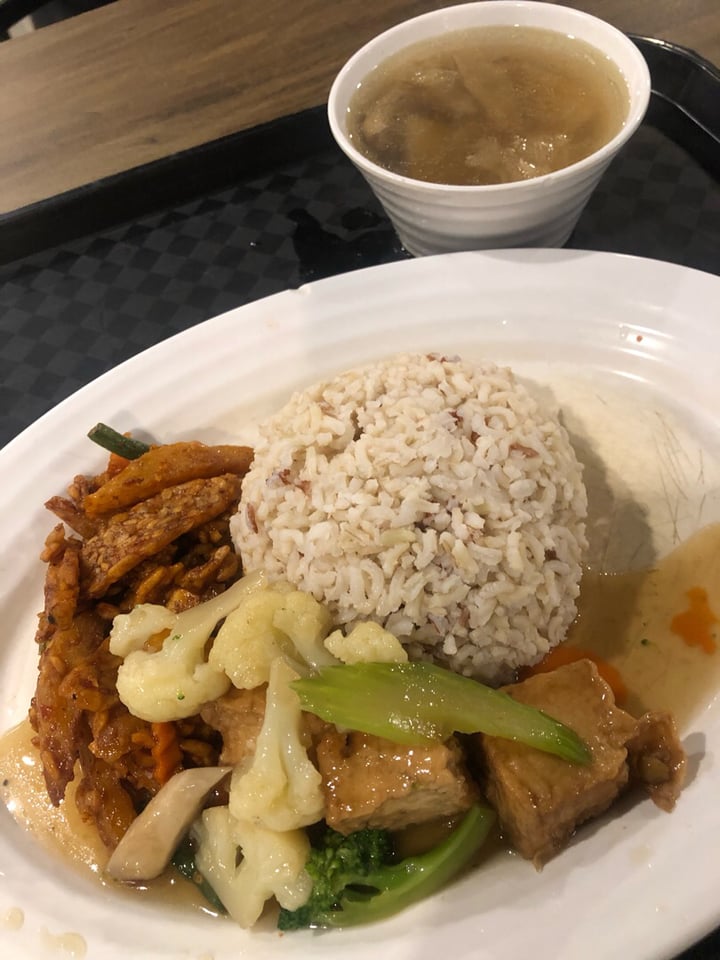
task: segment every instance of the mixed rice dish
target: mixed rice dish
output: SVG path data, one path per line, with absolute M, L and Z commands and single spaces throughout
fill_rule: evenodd
M 580 464 L 558 415 L 543 409 L 507 368 L 434 354 L 397 356 L 335 377 L 296 394 L 261 426 L 255 448 L 182 443 L 145 447 L 125 437 L 100 476 L 74 478 L 67 495 L 46 504 L 61 520 L 47 539 L 45 606 L 38 626 L 39 676 L 30 714 L 50 800 L 60 805 L 70 784 L 81 816 L 96 827 L 108 852 L 107 882 L 146 883 L 170 868 L 198 883 L 215 908 L 247 928 L 278 904 L 280 928 L 349 926 L 383 919 L 438 889 L 474 864 L 488 832 L 499 829 L 506 843 L 539 868 L 565 846 L 581 823 L 605 811 L 626 789 L 639 784 L 663 810 L 672 810 L 683 782 L 685 759 L 671 714 L 655 712 L 633 717 L 619 706 L 594 662 L 582 658 L 545 673 L 535 669 L 566 638 L 580 589 L 588 502 Z M 408 854 L 401 841 L 407 825 L 427 826 L 427 845 Z

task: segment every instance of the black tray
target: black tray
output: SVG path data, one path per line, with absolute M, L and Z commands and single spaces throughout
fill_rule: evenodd
M 322 107 L 187 152 L 0 218 L 0 446 L 73 391 L 137 352 L 220 312 L 306 281 L 407 256 L 366 184 L 331 140 Z M 567 246 L 642 255 L 720 274 L 720 72 L 690 51 L 657 40 L 633 37 L 649 62 L 654 85 L 646 121 L 606 172 Z M 720 931 L 682 955 L 682 960 L 719 960 Z
M 5 214 L 0 214 L 0 264 L 9 263 L 44 250 L 109 228 L 226 187 L 289 162 L 304 159 L 323 150 L 335 150 L 322 106 L 226 137 Z M 716 180 L 720 177 L 720 71 L 694 52 L 667 42 L 630 35 L 648 61 L 652 78 L 652 97 L 644 126 L 654 127 L 681 146 Z
M 407 256 L 366 184 L 331 140 L 323 108 L 317 108 L 146 166 L 0 218 L 0 299 L 0 446 L 69 393 L 136 352 L 219 312 L 311 279 Z M 668 260 L 712 272 L 720 272 L 720 72 L 690 51 L 659 41 L 635 37 L 651 67 L 653 93 L 646 121 L 606 172 L 569 241 L 571 247 L 622 252 Z

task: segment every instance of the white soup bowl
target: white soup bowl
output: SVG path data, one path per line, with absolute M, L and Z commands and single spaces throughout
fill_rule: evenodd
M 526 246 L 560 247 L 567 241 L 589 198 L 608 165 L 641 123 L 649 102 L 651 88 L 648 67 L 640 51 L 626 35 L 604 21 L 573 8 L 534 0 L 482 0 L 440 9 L 400 23 L 370 41 L 351 57 L 334 80 L 328 99 L 328 118 L 334 139 L 365 178 L 383 206 L 405 248 L 415 256 L 465 250 Z M 347 127 L 349 105 L 358 87 L 387 58 L 410 45 L 451 32 L 485 26 L 527 26 L 555 31 L 588 42 L 616 64 L 626 80 L 630 104 L 622 127 L 612 139 L 586 158 L 556 171 L 531 179 L 494 185 L 451 185 L 417 180 L 392 172 L 369 160 L 352 144 Z

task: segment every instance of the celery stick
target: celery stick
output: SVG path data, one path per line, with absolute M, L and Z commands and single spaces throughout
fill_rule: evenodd
M 300 697 L 303 708 L 338 726 L 373 734 L 404 744 L 415 744 L 446 739 L 453 733 L 481 733 L 513 740 L 558 756 L 569 761 L 583 764 L 591 761 L 590 751 L 574 731 L 535 708 L 518 702 L 507 694 L 429 663 L 363 663 L 320 668 L 317 675 L 295 681 L 292 685 Z

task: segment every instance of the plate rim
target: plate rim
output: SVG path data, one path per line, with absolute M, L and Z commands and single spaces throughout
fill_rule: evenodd
M 25 429 L 0 450 L 0 472 L 10 468 L 56 425 L 93 397 L 96 392 L 112 386 L 117 379 L 130 377 L 151 366 L 157 358 L 179 347 L 202 342 L 202 337 L 210 332 L 230 329 L 238 317 L 264 316 L 275 306 L 286 302 L 301 303 L 312 308 L 317 300 L 330 299 L 337 293 L 344 294 L 349 284 L 351 289 L 361 289 L 369 279 L 394 282 L 405 275 L 428 273 L 436 277 L 442 276 L 447 265 L 451 274 L 481 272 L 499 259 L 514 266 L 536 271 L 546 268 L 563 271 L 575 260 L 598 267 L 598 272 L 618 276 L 643 274 L 643 282 L 659 270 L 678 279 L 680 288 L 693 289 L 704 295 L 704 290 L 720 292 L 720 277 L 691 268 L 635 256 L 594 251 L 552 251 L 522 250 L 518 251 L 486 251 L 475 254 L 448 254 L 417 260 L 398 261 L 331 277 L 282 291 L 222 313 L 160 342 L 128 359 L 74 392 Z M 693 926 L 690 940 L 679 935 L 676 946 L 682 947 L 715 928 L 720 918 L 720 907 L 713 916 Z M 5 881 L 0 878 L 0 891 Z

